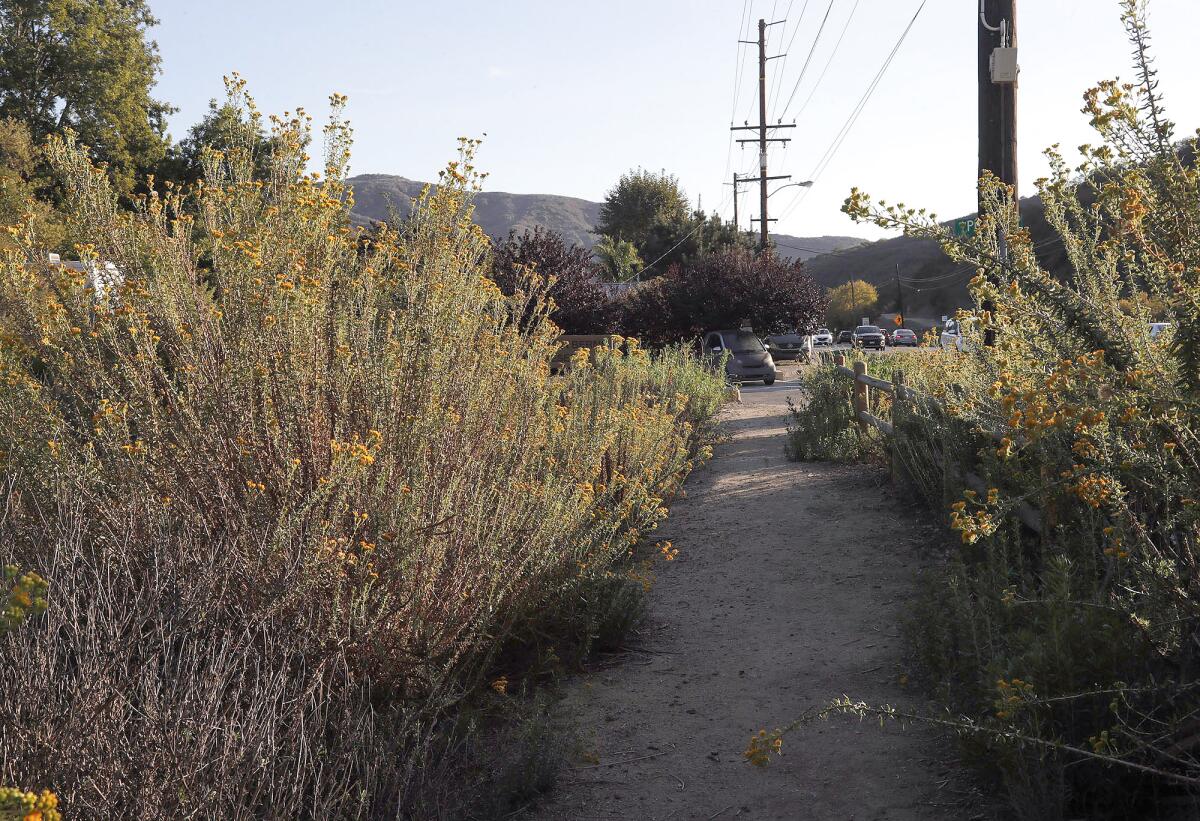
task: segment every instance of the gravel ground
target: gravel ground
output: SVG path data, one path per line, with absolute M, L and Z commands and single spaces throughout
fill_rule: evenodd
M 921 564 L 919 547 L 938 537 L 925 512 L 899 501 L 880 476 L 861 466 L 793 463 L 783 455 L 786 398 L 799 396 L 794 378 L 772 386 L 743 388 L 741 403 L 728 406 L 724 416 L 729 439 L 716 447 L 713 462 L 695 474 L 658 535 L 680 549 L 677 561 L 660 567 L 648 617 L 628 652 L 569 682 L 557 708 L 559 719 L 577 728 L 585 758 L 569 762 L 558 788 L 527 814 L 530 819 L 967 819 L 984 817 L 953 758 L 953 743 L 921 728 L 903 730 L 841 717 L 799 731 L 785 738 L 783 754 L 764 769 L 748 766 L 741 754 L 754 731 L 777 726 L 842 694 L 870 702 L 929 708 L 903 679 L 905 671 L 898 621 Z

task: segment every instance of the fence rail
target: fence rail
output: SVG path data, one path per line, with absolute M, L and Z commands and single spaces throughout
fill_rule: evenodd
M 870 388 L 893 395 L 893 420 L 897 403 L 911 402 L 922 405 L 937 413 L 946 414 L 945 406 L 935 398 L 918 392 L 905 386 L 903 370 L 895 369 L 891 382 L 869 375 L 865 361 L 855 361 L 852 368 L 846 367 L 845 355 L 839 354 L 835 360 L 835 372 L 852 379 L 854 384 L 851 402 L 857 424 L 864 434 L 872 427 L 893 438 L 904 433 L 897 433 L 896 425 L 870 413 Z M 1015 504 L 1010 513 L 1030 530 L 1040 535 L 1044 529 L 1044 520 L 1041 512 L 1025 501 Z M 943 464 L 942 469 L 956 478 L 976 493 L 986 496 L 988 489 L 987 483 L 975 473 L 950 464 Z M 1006 435 L 996 431 L 986 431 L 993 441 L 1002 441 Z M 893 461 L 894 473 L 901 460 L 893 440 Z

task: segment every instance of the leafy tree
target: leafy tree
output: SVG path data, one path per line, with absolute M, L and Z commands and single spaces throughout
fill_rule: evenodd
M 0 118 L 0 226 L 9 226 L 27 222 L 41 245 L 47 250 L 60 250 L 65 240 L 64 218 L 53 206 L 37 197 L 39 191 L 49 183 L 39 175 L 40 153 L 24 123 L 9 118 Z M 12 247 L 8 233 L 0 233 L 0 248 Z
M 630 241 L 618 239 L 605 235 L 601 237 L 593 247 L 593 254 L 610 279 L 615 282 L 625 281 L 642 270 L 644 264 L 634 245 Z
M 250 151 L 253 159 L 255 177 L 261 179 L 267 176 L 273 145 L 257 117 L 245 114 L 245 109 L 230 101 L 220 105 L 211 99 L 208 112 L 202 120 L 190 128 L 187 137 L 169 149 L 160 169 L 159 176 L 182 184 L 192 184 L 203 177 L 203 152 L 205 147 L 225 152 L 236 146 Z
M 689 211 L 686 196 L 675 177 L 666 173 L 656 174 L 639 169 L 623 175 L 617 185 L 607 194 L 596 230 L 612 242 L 630 242 L 649 270 L 650 277 L 660 274 L 676 264 L 684 264 L 723 248 L 738 247 L 749 249 L 755 247 L 752 238 L 728 223 L 715 213 L 710 215 L 700 210 Z
M 677 178 L 664 172 L 658 174 L 640 169 L 623 174 L 617 184 L 607 194 L 600 210 L 600 220 L 595 230 L 614 239 L 632 242 L 642 256 L 655 235 L 665 227 L 682 225 L 688 221 L 689 212 L 687 197 L 680 187 Z
M 826 299 L 820 287 L 804 272 L 801 262 L 784 260 L 769 253 L 757 255 L 743 249 L 726 248 L 680 265 L 672 266 L 665 275 L 629 293 L 623 300 L 622 329 L 655 344 L 696 336 L 714 328 L 735 327 L 748 324 L 761 333 L 777 332 L 795 329 L 805 331 L 814 328 L 826 311 Z
M 166 151 L 165 118 L 173 109 L 150 95 L 160 69 L 157 45 L 145 35 L 157 23 L 144 0 L 0 0 L 0 114 L 26 123 L 36 143 L 64 128 L 74 129 L 81 142 L 90 146 L 95 159 L 106 163 L 119 191 L 130 192 L 136 172 L 155 168 Z
M 878 307 L 879 295 L 876 287 L 859 278 L 835 287 L 829 291 L 829 305 L 827 313 L 827 321 L 831 327 L 842 328 L 857 326 L 862 317 L 872 315 Z
M 591 254 L 587 249 L 568 244 L 555 232 L 537 227 L 519 236 L 513 231 L 495 247 L 493 257 L 493 278 L 504 293 L 511 295 L 521 287 L 522 280 L 532 272 L 535 276 L 553 280 L 548 292 L 555 305 L 550 317 L 564 332 L 572 334 L 606 333 L 613 329 L 613 310 L 611 302 L 599 282 L 601 270 L 591 259 Z

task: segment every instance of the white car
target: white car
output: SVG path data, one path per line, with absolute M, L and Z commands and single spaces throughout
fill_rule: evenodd
M 825 345 L 832 346 L 834 341 L 833 336 L 828 328 L 819 328 L 812 337 L 812 344 L 815 346 Z

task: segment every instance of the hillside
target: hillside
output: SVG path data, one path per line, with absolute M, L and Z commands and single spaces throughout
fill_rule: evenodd
M 842 236 L 800 237 L 783 234 L 770 234 L 771 238 L 774 242 L 779 256 L 789 259 L 798 259 L 804 261 L 827 254 L 846 250 L 869 243 L 862 237 Z
M 596 240 L 591 230 L 598 218 L 600 204 L 583 199 L 554 195 L 483 192 L 476 195 L 475 221 L 492 237 L 505 237 L 511 229 L 521 233 L 538 225 L 559 233 L 570 243 L 590 248 Z M 407 214 L 413 197 L 418 195 L 425 183 L 394 175 L 376 174 L 362 174 L 349 179 L 355 198 L 354 213 L 365 221 L 382 220 L 389 216 L 389 204 L 402 216 Z
M 511 229 L 521 233 L 536 226 L 541 226 L 561 234 L 570 243 L 590 248 L 597 238 L 591 231 L 599 217 L 600 203 L 566 196 L 496 192 L 482 192 L 476 195 L 475 221 L 492 237 L 506 237 Z M 354 214 L 362 224 L 388 218 L 390 205 L 402 216 L 407 214 L 413 197 L 418 196 L 425 183 L 394 175 L 364 174 L 349 179 L 355 198 Z M 863 238 L 840 236 L 802 237 L 772 234 L 781 255 L 793 259 L 806 260 L 823 253 L 834 252 L 864 243 Z
M 925 284 L 905 285 L 904 292 L 906 313 L 936 316 L 951 313 L 955 308 L 970 305 L 967 285 L 975 270 L 954 264 L 934 241 L 901 237 L 865 243 L 857 247 L 814 257 L 807 261 L 808 271 L 818 283 L 829 288 L 858 277 L 879 287 L 884 310 L 894 309 L 897 301 L 896 275 L 898 266 L 900 275 L 907 280 L 922 280 Z M 1067 264 L 1064 251 L 1044 217 L 1044 208 L 1039 197 L 1023 198 L 1021 205 L 1022 221 L 1030 229 L 1042 266 L 1053 272 L 1063 270 Z M 972 219 L 973 215 L 961 219 Z

